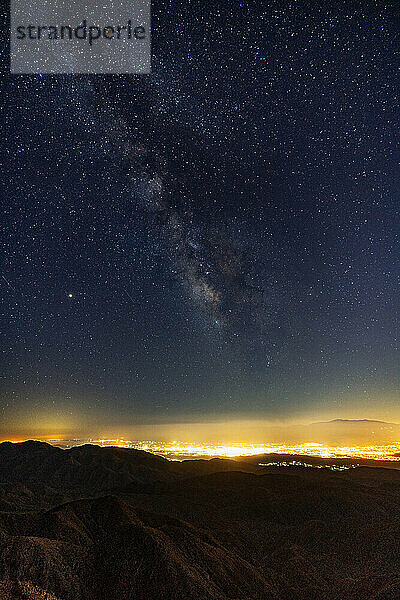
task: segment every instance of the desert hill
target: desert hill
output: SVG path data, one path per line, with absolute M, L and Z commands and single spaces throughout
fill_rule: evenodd
M 0 582 L 0 600 L 58 600 L 54 595 L 50 594 L 28 582 L 21 582 L 17 581 L 13 582 L 5 581 L 7 582 Z
M 41 485 L 72 495 L 84 493 L 94 494 L 131 486 L 138 487 L 158 482 L 176 480 L 196 474 L 228 470 L 248 470 L 252 472 L 259 472 L 258 465 L 224 459 L 215 459 L 204 461 L 194 461 L 174 462 L 141 450 L 113 447 L 101 447 L 89 444 L 64 450 L 43 442 L 28 441 L 17 444 L 6 442 L 0 443 L 0 484 L 19 484 L 30 487 Z M 50 495 L 48 490 L 44 496 Z
M 259 467 L 257 462 L 223 460 L 171 462 L 144 452 L 92 446 L 63 451 L 46 445 L 26 444 L 0 445 L 0 582 L 0 600 L 9 600 L 11 586 L 27 586 L 55 596 L 56 600 L 269 600 L 400 600 L 400 471 L 386 468 L 363 467 L 340 471 L 299 467 Z
M 43 512 L 26 515 L 16 514 L 0 523 L 2 534 L 0 541 L 1 556 L 0 563 L 3 573 L 13 581 L 29 576 L 31 580 L 40 581 L 43 587 L 54 590 L 63 600 L 74 600 L 80 598 L 101 600 L 111 598 L 144 600 L 151 598 L 191 598 L 198 600 L 233 598 L 275 598 L 262 573 L 244 559 L 224 547 L 209 533 L 177 519 L 136 509 L 119 498 L 109 496 L 99 498 L 73 501 Z

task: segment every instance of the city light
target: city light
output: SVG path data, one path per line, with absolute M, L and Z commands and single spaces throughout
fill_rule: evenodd
M 149 440 L 139 441 L 132 441 L 121 438 L 115 439 L 107 439 L 73 440 L 55 443 L 64 447 L 70 447 L 85 443 L 90 443 L 102 446 L 112 446 L 139 449 L 171 459 L 194 458 L 232 458 L 270 454 L 304 455 L 327 459 L 337 458 L 342 459 L 350 458 L 392 461 L 400 461 L 400 442 L 383 445 L 357 446 L 330 446 L 316 442 L 311 442 L 299 444 L 252 444 L 244 442 L 240 442 L 226 445 L 222 443 L 177 442 L 162 442 Z

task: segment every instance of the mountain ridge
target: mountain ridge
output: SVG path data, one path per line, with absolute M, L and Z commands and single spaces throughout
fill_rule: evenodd
M 363 467 L 339 471 L 301 467 L 259 467 L 259 456 L 235 461 L 226 459 L 174 462 L 146 452 L 89 445 L 64 451 L 47 444 L 24 443 L 0 447 L 0 600 L 154 600 L 337 600 L 397 600 L 400 596 L 398 565 L 400 561 L 400 471 L 385 468 Z
M 359 423 L 382 424 L 387 425 L 400 426 L 400 424 L 378 420 L 368 419 L 347 419 L 337 418 L 327 421 L 313 422 L 312 425 L 321 425 L 337 423 Z

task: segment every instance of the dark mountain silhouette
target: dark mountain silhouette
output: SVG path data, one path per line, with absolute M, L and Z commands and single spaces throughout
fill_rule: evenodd
M 179 479 L 198 474 L 229 470 L 257 472 L 260 470 L 257 465 L 225 459 L 174 462 L 141 450 L 113 447 L 101 447 L 89 444 L 64 450 L 43 442 L 29 441 L 18 444 L 7 442 L 0 443 L 0 484 L 21 484 L 38 498 L 43 497 L 50 498 L 52 489 L 54 494 L 61 493 L 68 497 L 85 494 L 93 495 L 97 493 L 128 487 L 135 488 L 159 482 Z M 46 486 L 48 490 L 37 488 L 38 485 Z M 3 494 L 3 501 L 7 502 L 7 495 Z M 57 503 L 51 498 L 51 504 Z
M 340 423 L 347 424 L 368 424 L 375 425 L 373 424 L 385 425 L 398 426 L 398 424 L 394 423 L 387 422 L 379 420 L 363 419 L 342 419 L 338 418 L 327 421 L 324 421 L 312 423 L 312 425 L 317 425 L 340 424 Z
M 21 444 L 0 444 L 0 600 L 192 600 L 400 600 L 400 544 L 400 471 L 386 468 L 362 467 L 339 472 L 329 470 L 298 467 L 262 468 L 257 464 L 258 457 L 243 461 L 215 460 L 174 462 L 140 451 L 92 446 L 63 450 L 41 443 L 26 442 Z
M 42 482 L 46 484 L 72 490 L 77 489 L 93 492 L 110 489 L 126 485 L 133 482 L 149 482 L 167 477 L 169 461 L 160 457 L 138 450 L 111 447 L 103 448 L 92 445 L 86 445 L 66 450 L 62 450 L 42 442 L 27 441 L 20 444 L 0 443 L 0 481 L 27 483 L 32 482 Z
M 376 420 L 362 419 L 334 419 L 334 420 L 323 422 L 316 422 L 302 428 L 301 427 L 302 435 L 308 437 L 303 441 L 314 441 L 330 445 L 351 445 L 358 444 L 362 445 L 379 444 L 385 444 L 396 441 L 400 438 L 400 424 Z

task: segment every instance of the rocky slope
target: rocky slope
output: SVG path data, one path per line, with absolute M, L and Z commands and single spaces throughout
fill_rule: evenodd
M 273 468 L 260 471 L 257 465 L 220 460 L 173 463 L 144 452 L 87 446 L 66 451 L 40 444 L 0 445 L 0 574 L 0 599 L 42 598 L 31 594 L 53 594 L 57 600 L 262 600 L 400 600 L 400 471 L 364 467 L 341 472 L 307 468 Z

